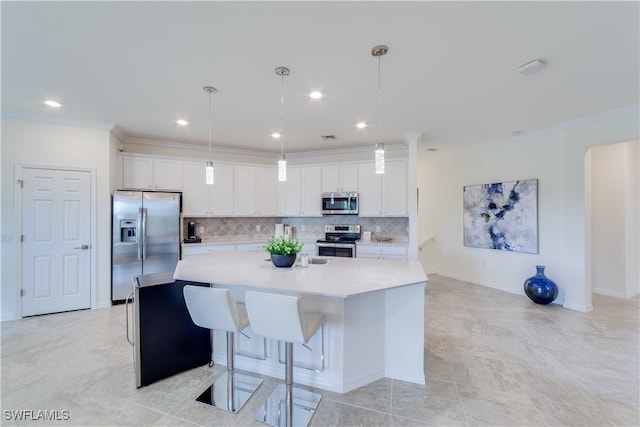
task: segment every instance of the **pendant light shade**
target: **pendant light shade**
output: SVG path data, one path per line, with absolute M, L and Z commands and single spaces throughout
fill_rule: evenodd
M 384 144 L 381 142 L 382 114 L 381 87 L 381 57 L 387 53 L 389 49 L 386 45 L 379 45 L 372 48 L 371 54 L 378 59 L 378 142 L 375 149 L 375 174 L 383 174 L 385 170 Z
M 385 171 L 384 143 L 378 143 L 376 144 L 375 155 L 375 173 L 378 174 L 383 174 Z
M 287 177 L 286 176 L 286 156 L 282 155 L 280 159 L 278 161 L 278 180 L 281 181 L 286 181 Z
M 290 74 L 290 70 L 286 67 L 277 67 L 275 70 L 276 74 L 281 77 L 281 103 L 280 126 L 280 130 L 277 137 L 280 138 L 281 144 L 281 155 L 278 161 L 278 181 L 286 181 L 286 157 L 284 154 L 284 76 L 288 76 Z
M 208 159 L 205 170 L 205 181 L 207 185 L 214 185 L 214 170 L 213 163 L 211 159 L 212 130 L 211 105 L 211 95 L 217 92 L 217 89 L 211 86 L 206 86 L 202 89 L 209 94 L 208 122 Z
M 205 172 L 206 184 L 211 185 L 215 184 L 214 183 L 214 170 L 212 161 L 207 161 L 207 166 L 206 164 Z

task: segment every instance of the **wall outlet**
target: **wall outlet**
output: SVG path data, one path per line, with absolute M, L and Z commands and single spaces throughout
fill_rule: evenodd
M 381 231 L 381 227 L 380 226 L 376 226 L 375 229 L 375 231 L 379 233 Z
M 199 229 L 199 233 L 201 234 L 205 232 L 205 228 L 204 226 L 200 226 Z
M 8 234 L 2 234 L 1 237 L 1 243 L 11 243 L 12 241 L 12 234 L 10 233 L 6 233 Z
M 261 226 L 259 223 L 255 228 L 257 232 L 260 232 L 261 230 Z

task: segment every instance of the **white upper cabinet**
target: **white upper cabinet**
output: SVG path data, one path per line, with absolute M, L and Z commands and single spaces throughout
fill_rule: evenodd
M 123 156 L 123 189 L 157 190 L 182 191 L 182 162 L 177 160 L 149 158 L 133 156 Z
M 184 162 L 183 210 L 184 216 L 190 217 L 207 216 L 231 216 L 233 213 L 233 185 L 234 167 L 230 165 L 226 165 L 214 164 L 214 185 L 207 185 L 205 182 L 205 162 Z
M 276 216 L 278 204 L 278 188 L 277 171 L 275 167 L 235 166 L 235 209 L 234 214 L 237 216 Z
M 256 188 L 256 202 L 257 214 L 261 216 L 276 216 L 278 211 L 278 183 L 277 168 L 273 167 L 256 167 L 256 174 L 257 181 Z
M 218 165 L 214 164 L 214 184 L 207 187 L 212 187 L 212 193 L 211 202 L 209 209 L 210 215 L 217 216 L 231 216 L 233 213 L 234 187 L 234 166 L 230 165 Z
M 287 168 L 287 180 L 281 184 L 281 197 L 282 201 L 281 216 L 305 216 L 318 217 L 322 216 L 321 209 L 321 184 L 322 168 L 318 166 L 310 167 L 291 167 Z
M 303 167 L 302 170 L 301 207 L 301 215 L 303 216 L 322 217 L 321 188 L 321 167 Z
M 407 205 L 407 168 L 405 160 L 392 161 L 386 161 L 383 181 L 382 196 L 383 204 L 382 208 L 385 216 L 408 216 Z
M 387 160 L 385 163 L 385 174 L 375 174 L 374 163 L 359 164 L 359 216 L 407 216 L 407 187 L 406 164 L 406 160 Z
M 338 165 L 322 166 L 322 192 L 351 192 L 358 191 L 358 165 Z
M 182 191 L 182 162 L 177 160 L 163 159 L 153 159 L 154 182 L 153 185 L 155 190 L 165 190 Z

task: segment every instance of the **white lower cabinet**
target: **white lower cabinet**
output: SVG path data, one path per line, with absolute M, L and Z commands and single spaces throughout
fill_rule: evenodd
M 182 247 L 182 258 L 193 256 L 205 255 L 212 253 L 232 251 L 243 252 L 264 252 L 263 246 L 267 243 L 264 240 L 259 242 L 241 243 L 211 243 L 189 244 L 184 244 Z
M 235 354 L 239 356 L 249 357 L 254 359 L 265 360 L 267 356 L 267 340 L 263 337 L 257 336 L 252 330 L 250 325 L 240 333 L 235 333 Z
M 232 243 L 228 243 L 224 244 L 220 243 L 221 244 L 184 244 L 182 247 L 182 259 L 191 256 L 195 256 L 204 255 L 212 253 L 230 251 L 235 251 L 236 245 Z
M 407 260 L 407 245 L 380 244 L 356 243 L 356 257 L 359 258 L 388 259 L 392 259 Z
M 297 343 L 293 345 L 293 364 L 294 366 L 319 372 L 324 371 L 325 355 L 324 340 L 325 324 L 323 324 L 316 334 L 304 345 Z M 280 364 L 285 364 L 285 343 L 282 341 L 278 341 L 278 360 Z
M 238 252 L 265 252 L 264 245 L 267 243 L 263 241 L 264 242 L 248 243 L 242 243 L 236 244 L 236 249 L 234 249 Z

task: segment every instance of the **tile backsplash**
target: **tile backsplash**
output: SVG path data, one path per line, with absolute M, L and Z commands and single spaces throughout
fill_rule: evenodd
M 265 240 L 274 235 L 275 224 L 282 223 L 295 227 L 295 237 L 301 240 L 315 240 L 324 236 L 324 225 L 329 224 L 361 224 L 363 232 L 370 231 L 375 235 L 393 238 L 399 240 L 408 240 L 408 217 L 382 217 L 376 218 L 345 215 L 311 217 L 240 217 L 184 218 L 184 235 L 187 236 L 187 223 L 192 220 L 196 222 L 196 234 L 207 241 L 240 239 L 241 240 Z M 200 227 L 204 227 L 204 233 L 199 232 Z M 376 233 L 376 227 L 380 227 L 380 231 Z

